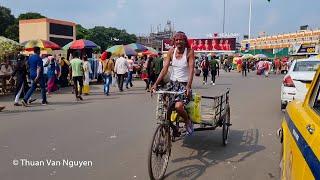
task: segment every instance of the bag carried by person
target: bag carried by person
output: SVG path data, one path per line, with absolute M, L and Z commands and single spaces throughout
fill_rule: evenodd
M 201 72 L 201 70 L 197 68 L 196 70 L 195 68 L 195 74 L 196 76 L 200 76 Z
M 117 82 L 117 78 L 116 77 L 112 77 L 112 81 L 111 85 L 112 87 L 116 87 L 117 85 L 116 80 Z

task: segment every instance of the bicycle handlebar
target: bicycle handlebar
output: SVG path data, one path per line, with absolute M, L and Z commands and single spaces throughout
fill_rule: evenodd
M 160 90 L 153 93 L 158 94 L 171 94 L 178 95 L 183 94 L 186 92 L 184 91 L 177 92 L 175 91 L 170 91 Z

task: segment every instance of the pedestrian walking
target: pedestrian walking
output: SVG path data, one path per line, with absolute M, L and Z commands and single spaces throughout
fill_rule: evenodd
M 203 74 L 203 84 L 206 85 L 207 83 L 207 78 L 208 76 L 210 63 L 209 62 L 208 57 L 205 57 L 205 60 L 202 61 L 200 67 L 201 65 L 201 67 Z
M 38 47 L 34 47 L 34 55 L 31 56 L 28 61 L 29 71 L 30 78 L 31 80 L 31 86 L 30 88 L 24 97 L 22 101 L 21 101 L 23 106 L 27 106 L 27 102 L 36 89 L 38 83 L 39 84 L 40 84 L 42 100 L 42 105 L 46 105 L 48 104 L 46 95 L 45 82 L 43 71 L 43 62 L 40 56 L 40 48 Z
M 147 61 L 146 56 L 142 61 L 141 65 L 142 67 L 141 79 L 145 82 L 146 86 L 145 85 L 145 90 L 149 91 L 147 92 L 151 91 L 149 89 L 149 80 L 147 68 L 148 60 Z
M 132 87 L 133 87 L 132 81 L 133 77 L 133 68 L 134 60 L 134 56 L 129 56 L 127 60 L 128 64 L 128 73 L 126 81 L 126 88 L 129 89 L 129 84 L 131 88 Z
M 268 61 L 264 61 L 263 67 L 264 71 L 265 78 L 266 77 L 270 76 L 269 75 L 270 67 L 270 63 Z
M 61 57 L 60 61 L 59 65 L 60 63 L 61 69 L 60 84 L 61 87 L 67 87 L 69 84 L 68 77 L 69 71 L 69 67 L 70 63 L 63 57 Z
M 74 58 L 70 61 L 70 73 L 69 73 L 71 78 L 69 79 L 72 79 L 74 84 L 74 90 L 77 102 L 79 100 L 83 100 L 82 96 L 83 82 L 84 71 L 83 68 L 83 61 L 79 59 L 79 52 L 75 51 L 73 55 Z M 78 82 L 80 87 L 78 89 Z
M 96 59 L 98 59 L 97 70 L 97 82 L 100 83 L 104 81 L 103 68 L 103 62 L 105 60 L 107 59 L 104 57 L 104 60 L 102 60 L 102 57 L 101 59 L 102 56 L 100 56 Z
M 154 64 L 153 57 L 149 57 L 148 61 L 147 62 L 147 67 L 148 79 L 149 87 L 152 87 L 156 80 L 155 72 L 155 68 Z
M 157 56 L 154 60 L 154 65 L 155 79 L 158 79 L 159 76 L 163 67 L 163 61 L 162 54 L 160 53 L 158 53 L 158 58 Z M 164 82 L 163 84 L 163 80 L 162 80 L 159 85 L 163 86 Z
M 211 72 L 211 85 L 215 85 L 216 76 L 217 74 L 217 70 L 219 67 L 218 61 L 213 57 L 213 58 L 210 62 L 210 66 L 209 68 Z
M 51 93 L 58 90 L 57 81 L 60 75 L 60 69 L 58 64 L 53 56 L 49 56 L 48 59 L 49 64 L 47 68 L 47 78 L 48 76 L 47 89 L 49 95 Z
M 48 65 L 50 64 L 49 57 L 48 59 L 49 55 L 42 55 L 43 69 L 43 76 L 45 83 L 46 88 L 47 86 L 48 78 L 47 74 L 48 70 Z
M 124 91 L 123 90 L 123 86 L 125 74 L 128 72 L 128 63 L 126 59 L 125 60 L 124 55 L 120 55 L 122 56 L 118 58 L 115 63 L 115 67 L 114 70 L 117 75 L 118 87 L 120 92 Z
M 279 59 L 277 57 L 274 61 L 275 70 L 275 74 L 280 74 L 281 72 L 281 64 Z
M 109 96 L 110 86 L 112 82 L 112 75 L 114 72 L 114 63 L 112 59 L 109 57 L 111 57 L 111 53 L 109 52 L 108 51 L 105 57 L 107 59 L 103 60 L 103 66 L 104 82 L 104 91 L 105 95 Z
M 83 91 L 84 95 L 89 95 L 90 91 L 90 74 L 92 74 L 92 71 L 91 66 L 88 60 L 88 58 L 85 54 L 85 56 L 83 56 L 83 64 L 84 76 L 84 80 Z
M 237 61 L 237 70 L 240 74 L 241 71 L 242 65 L 242 60 L 240 57 Z
M 242 70 L 242 76 L 245 77 L 247 76 L 248 65 L 248 61 L 247 60 L 243 60 L 242 65 L 241 72 Z
M 11 76 L 11 78 L 16 77 L 16 82 L 15 95 L 14 106 L 22 106 L 19 103 L 20 96 L 22 95 L 22 98 L 25 94 L 25 86 L 27 86 L 27 69 L 25 60 L 25 56 L 21 54 L 19 54 L 17 58 L 17 62 L 14 68 L 14 70 Z

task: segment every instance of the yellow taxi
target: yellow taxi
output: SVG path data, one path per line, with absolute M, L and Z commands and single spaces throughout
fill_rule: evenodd
M 281 128 L 278 133 L 282 143 L 282 150 L 281 154 L 282 156 L 280 165 L 281 171 L 281 179 L 290 180 L 320 180 L 320 109 L 320 69 L 319 67 L 316 74 L 314 77 L 307 94 L 303 102 L 295 100 L 289 103 L 286 109 L 285 115 L 282 121 Z

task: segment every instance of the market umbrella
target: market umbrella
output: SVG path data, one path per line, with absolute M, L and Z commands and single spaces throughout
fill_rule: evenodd
M 90 48 L 94 49 L 92 48 L 96 48 L 99 46 L 97 45 L 93 42 L 89 40 L 82 39 L 78 39 L 80 40 L 73 41 L 69 43 L 63 47 L 64 50 L 73 49 L 79 49 Z
M 137 43 L 132 43 L 127 45 L 133 49 L 138 52 L 142 52 L 147 50 L 149 49 L 145 46 L 141 44 Z
M 251 54 L 243 54 L 242 57 L 243 59 L 247 59 L 255 57 Z
M 253 57 L 257 59 L 264 59 L 268 58 L 266 55 L 262 54 L 257 54 Z
M 69 49 L 71 45 L 74 41 L 70 42 L 61 48 L 64 50 L 68 50 Z
M 147 50 L 143 52 L 142 53 L 142 54 L 147 55 L 157 55 L 159 52 L 153 48 L 151 47 L 147 47 Z
M 60 49 L 60 46 L 57 44 L 53 42 L 45 40 L 39 39 L 35 39 L 37 40 L 32 40 L 26 41 L 22 43 L 21 44 L 25 47 L 23 48 L 27 51 L 32 51 L 35 46 L 36 48 L 36 46 L 41 48 L 42 49 L 47 49 L 56 50 Z
M 6 54 L 11 53 L 17 52 L 23 49 L 23 46 L 17 42 L 10 39 L 6 38 L 2 36 L 0 36 L 0 56 L 2 56 Z
M 137 55 L 137 53 L 134 49 L 127 45 L 117 45 L 113 46 L 109 48 L 105 51 L 110 52 L 111 52 L 113 56 L 119 56 L 124 54 L 128 56 L 131 55 L 129 56 Z

